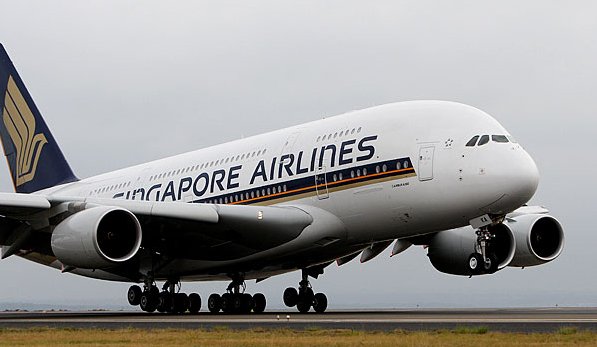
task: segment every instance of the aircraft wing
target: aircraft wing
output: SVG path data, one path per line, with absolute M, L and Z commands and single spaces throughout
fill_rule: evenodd
M 21 215 L 26 216 L 49 209 L 51 206 L 50 202 L 43 196 L 37 195 L 14 193 L 0 193 L 0 215 L 6 215 L 16 217 Z
M 164 257 L 209 260 L 224 260 L 237 258 L 274 247 L 292 240 L 314 221 L 311 215 L 297 207 L 238 206 L 230 205 L 196 204 L 169 202 L 132 201 L 128 200 L 85 198 L 75 197 L 71 198 L 11 193 L 2 193 L 0 197 L 0 241 L 5 245 L 11 245 L 19 239 L 18 233 L 23 233 L 23 224 L 33 229 L 33 235 L 20 247 L 51 255 L 48 237 L 50 228 L 44 227 L 56 224 L 55 220 L 60 220 L 94 206 L 106 206 L 124 209 L 134 214 L 140 223 L 142 231 L 142 248 Z M 39 225 L 43 228 L 35 230 Z

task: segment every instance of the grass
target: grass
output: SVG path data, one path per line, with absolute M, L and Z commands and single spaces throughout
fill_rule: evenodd
M 131 329 L 108 330 L 104 329 L 63 329 L 43 328 L 21 329 L 0 328 L 0 346 L 182 346 L 327 346 L 430 346 L 526 346 L 597 346 L 597 333 L 582 331 L 571 328 L 563 328 L 551 334 L 528 334 L 491 332 L 486 328 L 470 328 L 462 327 L 452 331 L 410 332 L 399 330 L 392 332 L 369 332 L 343 329 L 335 330 L 313 329 L 303 330 L 271 329 L 235 330 L 227 329 L 197 330 L 157 329 L 153 330 Z

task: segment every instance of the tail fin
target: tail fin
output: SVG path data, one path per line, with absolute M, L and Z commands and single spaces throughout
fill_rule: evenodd
M 16 70 L 3 46 L 0 43 L 0 109 L 2 117 L 0 124 L 0 138 L 9 166 L 16 193 L 29 193 L 61 184 L 76 181 L 76 177 L 68 164 Z

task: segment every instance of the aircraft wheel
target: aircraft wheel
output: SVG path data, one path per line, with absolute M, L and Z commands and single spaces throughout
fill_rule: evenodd
M 297 289 L 292 287 L 287 287 L 289 288 L 286 288 L 283 294 L 283 299 L 284 303 L 287 307 L 291 307 L 296 306 L 299 300 L 299 297 Z
M 257 293 L 253 295 L 253 299 L 254 303 L 253 310 L 254 313 L 260 313 L 264 312 L 266 305 L 266 300 L 265 296 L 261 293 Z
M 484 261 L 483 256 L 479 253 L 473 253 L 469 256 L 468 263 L 468 267 L 471 274 L 474 275 L 480 274 L 483 268 Z
M 315 312 L 320 313 L 324 313 L 327 308 L 327 304 L 328 304 L 326 295 L 322 293 L 318 293 L 314 295 L 313 304 L 313 308 Z
M 207 306 L 208 304 L 208 310 L 212 313 L 218 313 L 222 308 L 222 299 L 219 294 L 214 293 L 209 296 Z
M 497 257 L 493 254 L 489 254 L 486 259 L 483 263 L 483 269 L 485 273 L 491 274 L 496 272 L 497 271 L 498 263 Z
M 221 297 L 221 308 L 224 313 L 231 313 L 232 311 L 233 304 L 232 301 L 232 294 L 228 293 L 224 293 Z
M 142 291 L 140 287 L 136 285 L 133 285 L 128 289 L 127 296 L 129 304 L 135 306 L 140 304 L 141 299 Z
M 244 313 L 250 313 L 253 308 L 254 305 L 253 298 L 251 295 L 247 293 L 239 294 L 240 298 L 240 305 L 239 312 Z
M 307 300 L 304 300 L 304 298 L 300 298 L 296 305 L 296 306 L 299 312 L 302 313 L 306 313 L 310 310 L 311 306 L 311 301 Z
M 188 303 L 189 301 L 188 309 L 191 314 L 196 314 L 200 311 L 201 305 L 201 297 L 196 293 L 190 293 L 188 297 Z
M 231 297 L 231 312 L 234 313 L 240 313 L 242 308 L 242 294 L 233 294 Z
M 155 311 L 157 307 L 158 302 L 158 298 L 156 294 L 151 291 L 142 294 L 140 300 L 140 306 L 143 311 L 148 312 L 150 313 Z
M 173 313 L 181 314 L 185 312 L 189 307 L 189 300 L 186 294 L 182 293 L 175 293 L 173 297 Z
M 171 294 L 165 291 L 161 293 L 160 292 L 158 299 L 158 303 L 156 308 L 158 312 L 163 313 L 172 311 L 172 298 Z

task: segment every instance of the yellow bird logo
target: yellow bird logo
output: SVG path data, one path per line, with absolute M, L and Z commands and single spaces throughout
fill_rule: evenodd
M 15 185 L 19 186 L 30 181 L 34 178 L 40 155 L 43 147 L 47 142 L 46 136 L 42 133 L 35 134 L 36 124 L 35 118 L 18 87 L 11 76 L 9 77 L 2 117 L 4 124 L 13 142 L 16 153 L 16 160 Z

